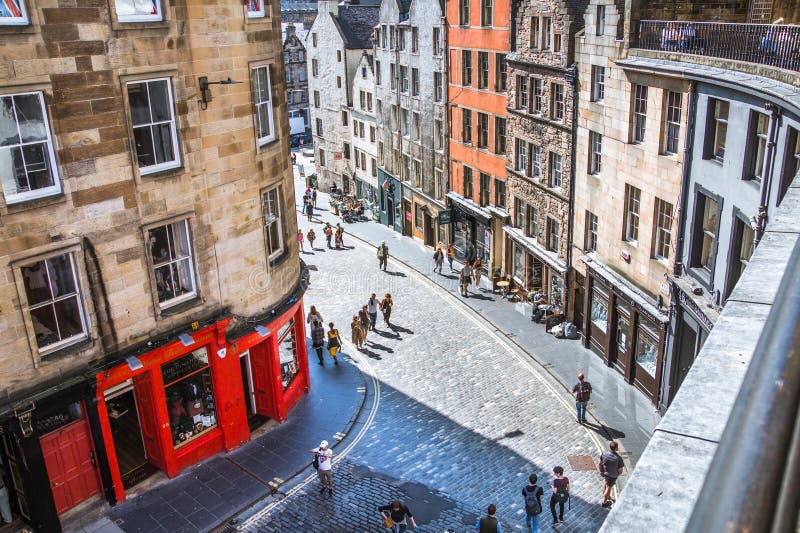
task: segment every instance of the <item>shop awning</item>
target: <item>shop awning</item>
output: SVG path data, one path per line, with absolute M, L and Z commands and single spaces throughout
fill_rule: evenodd
M 480 206 L 474 202 L 461 196 L 454 192 L 451 191 L 447 193 L 447 198 L 450 199 L 454 207 L 476 218 L 484 224 L 489 225 L 492 216 L 489 210 Z
M 544 248 L 534 239 L 525 235 L 521 229 L 506 225 L 502 228 L 504 233 L 512 240 L 521 246 L 534 256 L 548 265 L 548 267 L 563 275 L 567 272 L 566 264 L 558 257 L 556 253 L 549 251 Z

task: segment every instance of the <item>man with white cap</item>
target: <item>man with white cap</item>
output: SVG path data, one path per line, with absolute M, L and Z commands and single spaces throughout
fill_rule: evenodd
M 322 484 L 320 494 L 324 494 L 326 488 L 331 496 L 333 492 L 332 461 L 333 453 L 327 440 L 323 440 L 317 449 L 310 450 L 311 453 L 314 453 L 318 462 L 317 470 L 318 476 Z

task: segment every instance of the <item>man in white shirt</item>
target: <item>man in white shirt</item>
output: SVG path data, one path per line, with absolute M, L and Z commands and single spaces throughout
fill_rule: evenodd
M 379 302 L 376 297 L 376 293 L 372 293 L 369 300 L 368 299 L 367 307 L 370 323 L 370 328 L 372 331 L 376 331 L 376 326 L 377 314 L 379 306 Z
M 317 473 L 322 485 L 320 492 L 320 494 L 323 494 L 327 488 L 329 494 L 333 495 L 332 459 L 333 453 L 329 446 L 328 440 L 323 440 L 317 449 L 310 450 L 310 452 L 315 454 L 318 461 L 318 466 Z

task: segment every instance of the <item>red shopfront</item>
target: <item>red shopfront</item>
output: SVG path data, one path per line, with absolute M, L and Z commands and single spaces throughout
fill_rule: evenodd
M 250 439 L 248 416 L 255 414 L 283 421 L 291 408 L 309 389 L 308 367 L 302 304 L 301 299 L 276 319 L 245 330 L 238 329 L 239 337 L 230 341 L 225 333 L 232 324 L 229 317 L 204 328 L 181 334 L 177 340 L 136 357 L 128 357 L 124 363 L 97 374 L 97 408 L 117 502 L 125 501 L 125 490 L 140 480 L 130 472 L 140 472 L 142 467 L 162 470 L 170 477 L 176 476 L 185 468 L 217 453 L 235 449 Z

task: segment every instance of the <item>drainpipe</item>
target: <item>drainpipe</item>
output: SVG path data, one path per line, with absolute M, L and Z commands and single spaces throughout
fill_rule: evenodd
M 764 234 L 767 220 L 769 198 L 771 191 L 772 178 L 774 167 L 774 162 L 776 155 L 776 147 L 778 131 L 781 119 L 781 110 L 775 103 L 765 103 L 765 109 L 771 113 L 770 126 L 764 161 L 762 169 L 762 181 L 760 189 L 760 201 L 756 218 L 756 225 L 754 239 L 754 246 L 757 246 Z
M 696 121 L 693 119 L 696 113 L 697 101 L 698 97 L 696 87 L 696 82 L 692 81 L 689 85 L 689 99 L 687 115 L 687 125 L 684 143 L 682 177 L 681 191 L 678 206 L 678 211 L 677 215 L 678 221 L 677 236 L 675 252 L 675 261 L 673 267 L 673 273 L 676 277 L 682 275 L 684 269 L 682 252 L 684 243 L 684 236 L 687 223 L 686 216 L 690 193 L 689 188 L 691 173 L 691 168 L 693 157 L 693 146 Z
M 565 281 L 565 288 L 570 286 L 569 280 L 572 275 L 572 256 L 573 234 L 575 210 L 576 156 L 578 107 L 579 101 L 579 89 L 578 72 L 575 62 L 567 70 L 565 77 L 566 81 L 571 84 L 573 96 L 572 123 L 571 127 L 570 172 L 569 183 L 568 210 L 567 247 Z M 572 304 L 572 311 L 574 311 L 574 301 Z

